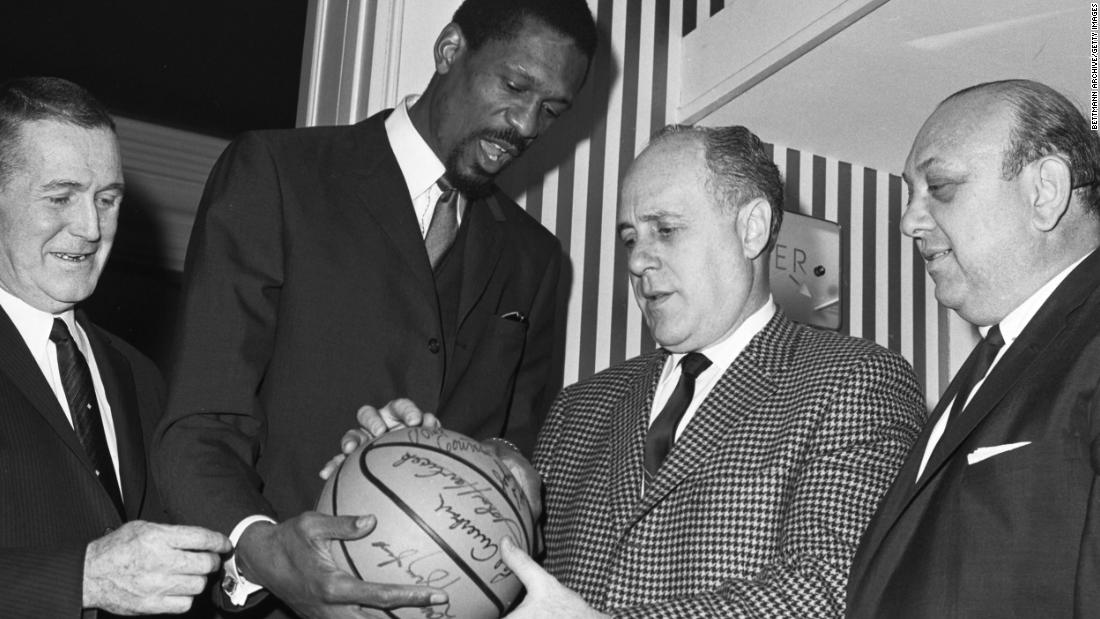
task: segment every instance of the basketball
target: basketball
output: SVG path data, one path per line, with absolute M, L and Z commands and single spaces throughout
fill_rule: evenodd
M 393 430 L 356 449 L 326 483 L 318 503 L 318 512 L 334 515 L 372 515 L 377 517 L 377 527 L 363 539 L 334 542 L 333 556 L 339 566 L 367 582 L 433 586 L 447 592 L 448 604 L 419 608 L 402 608 L 389 611 L 389 616 L 404 618 L 453 617 L 459 619 L 495 619 L 508 611 L 523 587 L 501 558 L 500 543 L 506 535 L 530 555 L 534 549 L 534 524 L 527 497 L 506 466 L 476 441 L 453 431 L 418 428 Z

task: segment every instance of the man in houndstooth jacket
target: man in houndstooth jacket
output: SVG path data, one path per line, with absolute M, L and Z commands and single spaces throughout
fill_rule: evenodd
M 711 128 L 670 127 L 661 132 L 633 165 L 624 183 L 618 219 L 635 295 L 659 348 L 565 389 L 558 397 L 539 438 L 534 464 L 545 485 L 546 571 L 509 546 L 504 557 L 528 587 L 527 598 L 510 617 L 838 617 L 844 613 L 846 575 L 861 534 L 920 430 L 926 411 L 915 377 L 906 360 L 872 343 L 791 323 L 772 303 L 767 262 L 781 220 L 782 188 L 779 174 L 757 137 L 743 127 Z M 711 365 L 699 374 L 675 443 L 654 476 L 646 475 L 646 432 L 680 379 L 679 361 L 694 351 L 705 354 Z

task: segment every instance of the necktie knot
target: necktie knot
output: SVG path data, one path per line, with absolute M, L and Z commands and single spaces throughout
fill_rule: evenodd
M 712 364 L 711 360 L 701 353 L 691 352 L 684 356 L 680 363 L 682 373 L 694 380 Z
M 441 192 L 439 199 L 441 201 L 451 199 L 457 192 L 445 176 L 440 176 L 436 183 L 437 186 Z
M 53 325 L 49 337 L 51 341 L 57 343 L 70 341 L 71 337 L 70 333 L 66 324 L 61 318 L 54 318 Z
M 457 215 L 458 199 L 459 193 L 444 177 L 440 177 L 436 184 L 441 191 L 433 212 L 425 238 L 425 243 L 431 266 L 436 269 L 456 238 L 458 227 Z
M 987 333 L 983 341 L 987 346 L 992 347 L 993 350 L 998 351 L 1005 343 L 998 324 L 992 327 Z
M 694 397 L 695 379 L 713 363 L 704 354 L 692 352 L 684 356 L 680 361 L 681 375 L 675 388 L 662 410 L 647 431 L 644 453 L 644 460 L 647 483 L 655 476 L 673 445 L 676 429 Z

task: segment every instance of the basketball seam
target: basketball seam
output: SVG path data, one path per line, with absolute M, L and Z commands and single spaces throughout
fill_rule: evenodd
M 344 464 L 342 462 L 335 474 L 335 478 L 333 482 L 332 491 L 332 503 L 331 510 L 333 515 L 339 514 L 338 505 L 338 494 L 342 471 Z M 361 580 L 363 579 L 356 566 L 352 558 L 344 540 L 338 540 L 340 548 L 344 555 L 348 565 L 355 576 Z
M 338 514 L 338 499 L 337 501 L 338 490 L 341 478 L 340 474 L 346 461 L 340 465 L 335 474 L 332 489 L 332 511 L 333 515 Z M 349 551 L 345 540 L 339 540 L 339 545 L 352 572 L 358 579 L 364 580 L 361 575 Z M 382 612 L 391 619 L 400 619 L 400 617 L 389 610 L 385 609 L 376 609 Z

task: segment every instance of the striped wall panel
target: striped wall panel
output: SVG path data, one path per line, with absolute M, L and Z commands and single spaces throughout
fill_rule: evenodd
M 672 120 L 669 108 L 670 69 L 669 65 L 671 33 L 679 33 L 680 3 L 667 0 L 641 3 L 606 0 L 590 0 L 602 33 L 611 37 L 612 56 L 620 62 L 613 68 L 606 53 L 598 57 L 588 81 L 599 85 L 614 76 L 604 109 L 591 109 L 592 99 L 581 99 L 573 113 L 582 117 L 596 115 L 588 134 L 558 169 L 540 178 L 511 179 L 510 185 L 527 187 L 517 200 L 559 237 L 571 261 L 565 331 L 564 378 L 565 385 L 654 347 L 625 278 L 625 258 L 616 240 L 615 221 L 618 186 L 631 161 L 643 149 L 652 133 Z M 543 168 L 525 161 L 524 173 Z
M 683 0 L 682 13 L 682 35 L 685 36 L 694 30 L 698 24 L 707 18 L 712 16 L 724 8 L 727 3 L 725 0 Z

